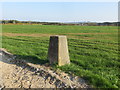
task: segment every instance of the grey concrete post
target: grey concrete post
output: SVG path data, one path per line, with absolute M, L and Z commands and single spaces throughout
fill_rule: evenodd
M 67 37 L 65 36 L 61 36 L 55 35 L 57 36 L 50 36 L 49 48 L 48 53 L 48 57 L 50 64 L 55 64 L 56 63 L 60 66 L 67 64 L 70 64 L 69 54 L 68 50 Z

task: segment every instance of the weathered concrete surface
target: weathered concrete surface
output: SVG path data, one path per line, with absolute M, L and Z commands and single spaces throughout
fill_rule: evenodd
M 60 66 L 67 64 L 70 64 L 69 54 L 68 50 L 67 37 L 65 36 L 61 36 L 55 35 L 57 36 L 51 36 L 50 39 L 49 47 L 48 54 L 48 58 L 50 62 L 50 64 L 52 64 L 56 63 Z
M 48 53 L 48 58 L 50 62 L 50 64 L 57 63 L 58 61 L 58 36 L 50 36 L 49 48 Z

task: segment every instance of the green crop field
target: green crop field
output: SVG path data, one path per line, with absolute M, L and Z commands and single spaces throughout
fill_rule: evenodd
M 58 35 L 65 35 L 68 37 L 68 41 L 71 64 L 59 67 L 58 66 L 54 66 L 54 68 L 58 68 L 68 73 L 70 73 L 81 77 L 85 79 L 88 83 L 94 87 L 107 88 L 120 88 L 120 76 L 119 72 L 120 66 L 120 62 L 118 59 L 118 27 L 112 26 L 64 26 L 44 25 L 2 25 L 2 30 L 3 34 L 2 39 L 2 48 L 6 49 L 10 52 L 16 55 L 20 58 L 27 60 L 29 62 L 37 64 L 44 64 L 49 63 L 48 58 L 47 60 L 47 55 L 49 43 L 49 36 L 57 34 Z

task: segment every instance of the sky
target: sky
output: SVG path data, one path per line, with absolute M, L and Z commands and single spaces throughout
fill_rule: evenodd
M 43 21 L 41 22 L 47 21 L 58 22 L 82 22 L 86 21 L 95 22 L 113 22 L 118 21 L 118 2 L 2 2 L 2 19 L 8 20 L 12 19 L 17 20 L 37 21 Z
M 0 0 L 0 2 L 118 2 L 120 0 Z

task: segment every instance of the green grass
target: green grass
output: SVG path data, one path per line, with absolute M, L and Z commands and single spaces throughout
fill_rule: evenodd
M 76 38 L 69 37 L 68 40 L 71 64 L 59 67 L 56 67 L 68 73 L 74 74 L 83 78 L 91 85 L 93 85 L 93 87 L 108 88 L 120 88 L 120 76 L 119 72 L 120 68 L 120 62 L 118 58 L 118 36 L 117 31 L 118 33 L 117 27 L 108 26 L 110 27 L 104 26 L 106 27 L 98 26 L 55 26 L 29 25 L 3 25 L 3 32 L 6 33 L 33 33 L 49 33 L 64 34 L 68 36 L 70 36 L 66 33 L 112 33 L 110 34 L 79 34 L 81 35 L 75 34 L 70 35 L 76 37 Z M 49 63 L 47 56 L 49 41 L 49 37 L 37 37 L 19 36 L 11 37 L 7 36 L 3 36 L 3 40 L 2 45 L 3 43 L 3 48 L 5 48 L 12 53 L 19 56 L 19 58 L 25 59 L 30 62 L 37 64 L 42 64 Z M 93 39 L 88 39 L 91 38 Z
M 107 32 L 109 33 L 113 33 L 117 32 L 117 27 L 111 26 L 107 27 L 109 26 L 103 26 L 105 27 L 99 26 L 61 26 L 47 25 L 4 25 L 2 26 L 3 30 L 3 34 L 4 32 L 21 33 L 58 33 L 56 34 L 61 33 L 89 33 L 87 32 L 92 33 L 103 33 Z

